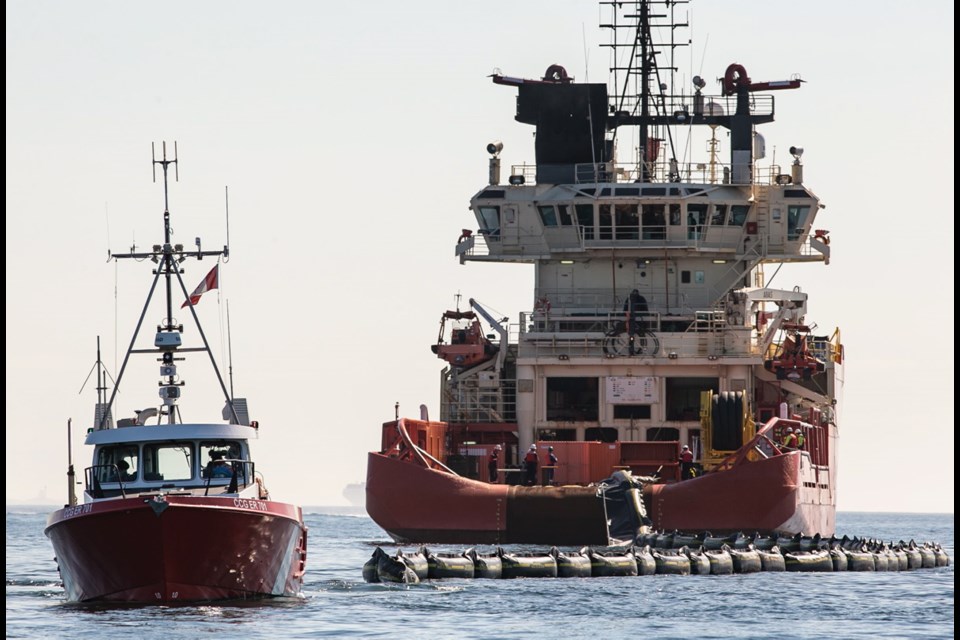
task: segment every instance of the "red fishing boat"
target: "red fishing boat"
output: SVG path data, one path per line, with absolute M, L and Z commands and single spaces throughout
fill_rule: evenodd
M 790 147 L 792 162 L 787 168 L 765 160 L 765 143 L 757 128 L 774 120 L 774 91 L 800 88 L 800 78 L 756 82 L 738 62 L 719 69 L 718 91 L 711 95 L 698 75 L 687 88 L 677 82 L 676 35 L 688 22 L 685 3 L 644 1 L 600 4 L 610 15 L 611 83 L 579 83 L 557 64 L 531 80 L 494 73 L 492 83 L 517 90 L 515 121 L 535 126 L 535 164 L 514 164 L 502 180 L 502 142 L 487 145 L 489 180 L 469 201 L 478 228 L 462 230 L 454 250 L 461 264 L 495 262 L 533 265 L 532 307 L 510 318 L 493 317 L 479 302 L 444 313 L 434 353 L 443 360 L 439 421 L 394 418 L 383 426 L 380 449 L 368 455 L 366 507 L 373 520 L 398 541 L 480 543 L 600 544 L 634 535 L 639 527 L 720 532 L 834 533 L 839 402 L 843 379 L 843 351 L 838 330 L 820 333 L 808 317 L 808 295 L 797 287 L 772 288 L 768 274 L 784 263 L 830 263 L 830 233 L 815 226 L 824 205 L 803 179 L 802 148 Z M 728 131 L 729 161 L 719 158 L 717 129 Z M 531 448 L 541 462 L 535 472 L 523 467 Z M 802 434 L 803 445 L 783 444 L 788 430 Z M 690 149 L 707 148 L 703 160 L 687 161 Z M 655 42 L 656 33 L 672 34 L 670 43 Z M 499 444 L 493 475 L 488 459 Z M 545 465 L 551 447 L 558 462 Z
M 152 265 L 153 283 L 111 394 L 106 398 L 108 376 L 98 354 L 96 367 L 98 399 L 93 425 L 87 429 L 86 444 L 92 447 L 92 463 L 84 469 L 82 501 L 76 497 L 74 471 L 70 452 L 68 504 L 49 515 L 45 532 L 52 544 L 68 601 L 167 604 L 298 596 L 301 590 L 307 550 L 307 531 L 300 507 L 273 499 L 256 467 L 249 442 L 259 435 L 258 423 L 249 419 L 246 400 L 228 392 L 194 308 L 205 292 L 218 287 L 219 257 L 228 255 L 227 245 L 221 250 L 201 250 L 199 238 L 195 251 L 173 243 L 167 195 L 167 171 L 177 158 L 167 159 L 165 145 L 162 159 L 152 161 L 162 168 L 165 198 L 163 243 L 154 245 L 151 251 L 111 255 L 114 259 L 131 258 Z M 209 357 L 226 401 L 220 422 L 183 423 L 178 401 L 185 384 L 178 370 L 187 353 Z M 144 354 L 159 362 L 160 385 L 151 387 L 151 397 L 158 392 L 162 404 L 131 412 L 132 417 L 112 421 L 114 401 L 132 355 Z M 138 347 L 138 336 L 159 282 L 164 285 L 163 316 L 151 343 Z M 214 259 L 217 263 L 191 295 L 181 276 L 181 263 L 188 259 Z M 193 320 L 202 345 L 188 346 L 183 343 L 184 326 L 172 314 L 179 308 Z M 182 297 L 173 292 L 178 284 Z

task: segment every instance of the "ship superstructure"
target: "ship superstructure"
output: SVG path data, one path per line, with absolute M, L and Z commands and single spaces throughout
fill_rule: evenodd
M 765 272 L 785 262 L 830 262 L 830 238 L 815 222 L 823 205 L 803 179 L 802 148 L 792 146 L 790 166 L 762 165 L 766 146 L 756 127 L 774 119 L 775 99 L 765 91 L 800 88 L 800 79 L 754 83 L 740 63 L 727 66 L 716 95 L 707 95 L 705 82 L 696 76 L 690 91 L 668 91 L 673 68 L 663 64 L 678 45 L 654 43 L 651 31 L 677 33 L 677 3 L 610 3 L 613 60 L 611 83 L 636 88 L 636 94 L 611 96 L 605 84 L 577 84 L 556 64 L 535 81 L 494 74 L 493 82 L 517 88 L 516 121 L 536 126 L 536 164 L 516 166 L 501 180 L 500 143 L 489 144 L 490 182 L 470 200 L 480 228 L 456 245 L 461 263 L 487 261 L 535 265 L 532 310 L 521 314 L 506 366 L 498 358 L 471 369 L 449 367 L 440 418 L 450 423 L 486 423 L 494 415 L 515 424 L 520 451 L 536 440 L 674 440 L 688 443 L 705 462 L 716 461 L 750 438 L 750 429 L 707 444 L 701 419 L 701 392 L 738 395 L 757 423 L 774 416 L 786 398 L 790 415 L 811 416 L 811 409 L 833 417 L 842 356 L 837 332 L 816 335 L 806 323 L 807 295 L 799 290 L 765 287 Z M 680 134 L 696 126 L 709 131 L 707 159 L 680 163 L 672 153 Z M 807 368 L 765 367 L 798 334 L 806 344 Z M 635 157 L 623 163 L 614 154 L 629 127 L 638 133 Z M 628 331 L 625 306 L 633 290 L 641 295 L 646 309 L 635 314 L 636 331 Z M 717 153 L 717 132 L 729 132 L 730 156 L 722 162 Z M 631 21 L 639 38 L 617 43 Z
M 676 82 L 676 54 L 683 48 L 686 2 L 642 0 L 602 3 L 611 37 L 611 84 L 578 83 L 556 63 L 535 80 L 493 73 L 493 83 L 516 90 L 516 122 L 534 126 L 535 163 L 501 166 L 502 142 L 488 143 L 488 183 L 469 200 L 478 228 L 464 229 L 455 246 L 460 263 L 493 262 L 533 265 L 534 275 L 530 307 L 515 319 L 495 318 L 472 298 L 469 310 L 446 311 L 433 352 L 448 363 L 441 376 L 439 420 L 385 422 L 380 451 L 368 456 L 367 511 L 394 538 L 458 542 L 506 541 L 556 543 L 557 530 L 587 524 L 572 536 L 587 544 L 597 517 L 610 523 L 609 489 L 621 471 L 642 478 L 646 514 L 654 526 L 690 530 L 758 530 L 833 534 L 836 499 L 837 406 L 843 381 L 839 330 L 823 331 L 808 319 L 808 295 L 797 286 L 772 286 L 772 277 L 784 263 L 830 263 L 830 233 L 816 224 L 823 205 L 804 180 L 801 147 L 790 145 L 788 166 L 766 161 L 766 143 L 757 128 L 775 119 L 774 91 L 801 88 L 800 78 L 755 82 L 740 63 L 727 64 L 714 92 L 696 75 L 687 89 Z M 532 449 L 549 472 L 532 480 L 522 459 Z M 693 141 L 705 143 L 705 158 L 687 160 Z M 486 462 L 499 444 L 495 468 Z M 429 508 L 412 496 L 429 496 Z M 496 332 L 484 334 L 481 318 Z

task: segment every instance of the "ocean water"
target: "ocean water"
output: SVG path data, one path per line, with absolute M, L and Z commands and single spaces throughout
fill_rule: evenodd
M 6 517 L 6 638 L 120 638 L 142 640 L 214 637 L 219 638 L 528 638 L 535 634 L 548 638 L 701 638 L 954 638 L 954 519 L 952 514 L 902 514 L 838 513 L 837 533 L 893 540 L 937 541 L 944 545 L 952 561 L 949 567 L 902 572 L 860 573 L 765 573 L 723 576 L 645 576 L 614 578 L 427 581 L 418 585 L 366 584 L 361 569 L 379 543 L 391 554 L 397 550 L 386 534 L 361 511 L 332 508 L 305 508 L 305 519 L 310 528 L 308 565 L 302 598 L 291 601 L 238 605 L 112 607 L 65 604 L 51 546 L 42 531 L 49 508 L 8 505 Z M 435 551 L 462 551 L 463 547 L 437 546 Z

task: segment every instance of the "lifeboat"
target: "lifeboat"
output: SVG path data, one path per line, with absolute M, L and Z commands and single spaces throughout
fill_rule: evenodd
M 440 358 L 446 361 L 455 367 L 468 368 L 489 360 L 497 354 L 498 348 L 483 334 L 482 327 L 474 311 L 444 311 L 441 321 L 437 343 L 431 346 L 431 350 Z M 446 335 L 448 321 L 452 322 L 448 336 Z
M 787 323 L 782 327 L 786 335 L 777 348 L 772 358 L 764 361 L 764 369 L 776 374 L 778 380 L 810 380 L 814 374 L 825 371 L 825 365 L 809 350 L 807 340 L 811 329 L 806 325 Z

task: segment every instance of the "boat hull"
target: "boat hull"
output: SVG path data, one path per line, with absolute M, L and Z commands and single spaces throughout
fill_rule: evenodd
M 366 491 L 366 509 L 371 518 L 397 542 L 418 542 L 484 544 L 608 544 L 604 505 L 595 488 L 573 486 L 557 487 L 525 487 L 485 483 L 371 452 L 368 456 Z
M 177 603 L 295 596 L 300 593 L 306 558 L 306 529 L 299 507 L 267 500 L 204 497 L 141 496 L 66 507 L 50 514 L 45 531 L 53 546 L 67 599 L 74 602 Z
M 739 465 L 727 471 L 712 473 L 678 483 L 652 485 L 645 496 L 648 513 L 659 530 L 709 531 L 715 534 L 741 531 L 746 532 L 834 535 L 835 531 L 835 511 L 834 484 L 827 470 L 811 468 L 802 452 L 794 452 Z
M 373 452 L 368 455 L 366 511 L 396 542 L 488 544 L 518 543 L 559 545 L 608 544 L 607 515 L 595 488 L 574 486 L 558 487 L 524 487 L 484 483 Z M 647 514 L 656 529 L 717 532 L 748 531 L 833 535 L 835 522 L 833 483 L 826 470 L 811 469 L 800 452 L 738 465 L 728 470 L 677 483 L 651 485 L 643 491 Z

